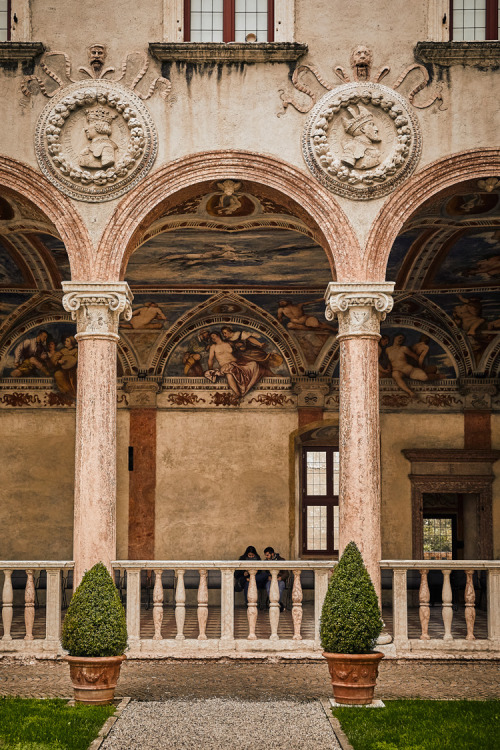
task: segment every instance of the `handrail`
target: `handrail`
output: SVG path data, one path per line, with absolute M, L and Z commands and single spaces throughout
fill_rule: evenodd
M 9 561 L 0 561 L 0 570 L 22 570 L 27 568 L 44 570 L 51 569 L 73 569 L 75 564 L 74 561 L 50 561 L 38 560 L 34 561 L 20 560 L 13 560 Z
M 445 559 L 439 560 L 418 559 L 404 560 L 399 559 L 397 560 L 383 560 L 379 562 L 382 569 L 416 569 L 425 568 L 442 570 L 444 568 L 454 570 L 452 569 L 464 570 L 467 568 L 472 568 L 477 570 L 494 569 L 500 569 L 500 560 L 449 560 Z
M 270 561 L 264 559 L 260 560 L 191 560 L 187 561 L 173 560 L 146 560 L 138 561 L 122 560 L 112 561 L 111 566 L 126 569 L 142 569 L 153 570 L 157 568 L 162 568 L 166 570 L 183 569 L 196 570 L 201 569 L 242 569 L 246 570 L 275 569 L 293 569 L 312 570 L 316 569 L 327 570 L 332 569 L 337 565 L 337 561 L 288 560 Z

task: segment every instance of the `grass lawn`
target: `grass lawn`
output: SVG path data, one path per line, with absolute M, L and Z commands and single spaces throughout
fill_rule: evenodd
M 86 750 L 108 717 L 115 712 L 114 706 L 68 706 L 66 701 L 59 699 L 48 699 L 40 700 L 5 697 L 0 699 L 0 750 Z
M 353 708 L 333 709 L 333 715 L 340 721 L 342 728 L 355 750 L 500 750 L 500 701 L 463 701 L 392 700 L 386 702 L 386 708 Z

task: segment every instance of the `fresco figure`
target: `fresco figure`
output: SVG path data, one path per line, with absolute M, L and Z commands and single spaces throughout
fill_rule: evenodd
M 209 334 L 211 343 L 209 350 L 208 369 L 204 374 L 210 380 L 215 383 L 219 376 L 225 376 L 229 386 L 237 398 L 243 397 L 263 376 L 264 370 L 255 359 L 248 359 L 239 361 L 234 352 L 232 344 L 228 341 L 224 341 L 220 333 L 213 331 Z M 214 369 L 214 362 L 218 362 L 218 369 Z
M 15 368 L 11 371 L 10 376 L 14 378 L 40 376 L 50 376 L 50 372 L 48 366 L 48 341 L 49 335 L 46 330 L 40 330 L 36 337 L 23 340 L 15 349 L 14 356 Z
M 277 315 L 278 321 L 282 323 L 284 318 L 289 319 L 285 326 L 289 329 L 306 330 L 322 329 L 323 330 L 336 331 L 331 326 L 321 321 L 314 315 L 307 314 L 304 310 L 306 306 L 317 303 L 319 301 L 323 302 L 323 299 L 302 303 L 295 303 L 289 300 L 280 300 Z
M 210 346 L 210 333 L 208 329 L 203 329 L 197 334 L 196 339 L 190 342 L 189 350 L 185 352 L 183 357 L 184 371 L 184 375 L 188 375 L 194 377 L 204 377 L 204 369 L 201 362 L 202 355 L 207 352 Z
M 259 363 L 262 371 L 261 377 L 273 376 L 272 367 L 277 367 L 282 363 L 283 359 L 277 352 L 267 352 L 264 346 L 264 343 L 259 340 L 261 337 L 252 331 L 234 331 L 232 327 L 228 325 L 221 328 L 221 336 L 224 341 L 229 341 L 233 347 L 233 352 L 241 362 L 253 360 Z
M 134 310 L 130 321 L 125 321 L 120 323 L 120 328 L 141 329 L 162 329 L 167 318 L 155 301 L 149 301 Z
M 391 368 L 389 359 L 386 351 L 390 341 L 389 337 L 386 335 L 382 335 L 378 343 L 378 365 L 379 377 L 382 378 L 391 376 Z
M 57 368 L 54 373 L 54 378 L 60 392 L 64 393 L 76 398 L 77 386 L 77 374 L 78 352 L 77 342 L 73 336 L 67 336 L 64 340 L 64 344 L 62 348 L 56 352 L 57 360 Z
M 427 374 L 421 367 L 417 366 L 419 362 L 419 356 L 408 347 L 404 345 L 405 337 L 403 334 L 397 334 L 394 338 L 392 345 L 386 348 L 386 352 L 390 363 L 391 371 L 391 376 L 401 389 L 413 398 L 415 394 L 405 382 L 405 378 L 421 381 L 427 381 L 429 378 Z M 414 360 L 416 364 L 414 364 L 409 360 Z
M 459 294 L 458 297 L 462 304 L 456 305 L 453 309 L 453 318 L 457 323 L 468 335 L 473 336 L 482 325 L 486 322 L 484 317 L 482 317 L 482 304 L 480 299 L 476 297 L 467 298 Z

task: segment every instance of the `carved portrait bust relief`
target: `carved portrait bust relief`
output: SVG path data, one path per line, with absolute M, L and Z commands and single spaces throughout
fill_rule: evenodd
M 327 93 L 313 109 L 306 124 L 303 139 L 303 154 L 309 169 L 322 183 L 335 193 L 359 200 L 374 198 L 387 194 L 411 174 L 415 168 L 421 152 L 421 137 L 417 120 L 404 98 L 393 90 L 377 83 L 354 83 L 341 86 Z
M 82 82 L 67 87 L 45 107 L 38 121 L 35 142 L 36 154 L 42 171 L 62 192 L 76 199 L 93 202 L 105 201 L 119 196 L 131 188 L 148 172 L 155 160 L 157 151 L 157 134 L 152 118 L 142 101 L 131 91 L 115 83 L 100 80 L 93 82 Z

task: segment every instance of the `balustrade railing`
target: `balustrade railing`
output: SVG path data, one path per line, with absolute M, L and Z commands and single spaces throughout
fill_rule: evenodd
M 223 651 L 240 650 L 319 650 L 319 620 L 329 578 L 335 562 L 303 561 L 238 561 L 117 561 L 112 564 L 121 581 L 121 589 L 126 601 L 126 606 L 129 647 L 132 652 L 166 651 L 180 649 L 198 649 Z M 279 571 L 285 569 L 290 572 L 291 626 L 284 635 L 280 633 L 280 589 L 278 579 Z M 235 593 L 238 597 L 239 609 L 244 606 L 243 594 L 235 591 L 235 573 L 238 569 L 250 572 L 247 596 L 245 634 L 235 632 Z M 196 598 L 190 605 L 197 610 L 197 634 L 187 637 L 185 633 L 187 593 L 186 595 L 186 576 L 191 576 L 190 585 L 195 586 Z M 141 591 L 144 596 L 145 588 L 152 589 L 153 607 L 153 635 L 141 633 Z M 259 612 L 259 595 L 256 578 L 257 571 L 267 569 L 271 576 L 268 599 L 268 609 Z M 307 576 L 307 606 L 313 621 L 313 626 L 305 636 L 303 630 L 304 598 L 303 579 Z M 173 612 L 175 621 L 175 632 L 165 633 L 164 620 L 166 611 Z M 207 637 L 207 629 L 211 618 L 215 619 L 219 628 L 218 637 Z M 209 605 L 209 589 L 221 590 L 214 604 Z M 257 632 L 259 623 L 265 620 L 265 636 Z M 208 574 L 217 571 L 215 584 Z M 172 603 L 166 602 L 171 591 Z M 241 620 L 237 629 L 241 632 Z
M 43 651 L 58 652 L 62 649 L 60 645 L 61 623 L 61 607 L 69 574 L 74 566 L 74 562 L 58 561 L 0 561 L 0 573 L 3 577 L 2 592 L 2 635 L 0 639 L 0 652 L 32 652 Z M 34 633 L 36 618 L 44 616 L 45 628 L 36 628 L 42 634 L 35 637 Z M 23 611 L 24 616 L 22 625 L 13 622 L 14 609 Z
M 393 640 L 396 652 L 430 650 L 453 651 L 500 651 L 500 561 L 444 560 L 385 560 L 380 563 L 382 571 L 392 569 L 392 600 Z M 475 632 L 476 607 L 479 603 L 486 608 L 487 629 L 478 638 Z M 409 634 L 409 599 L 418 609 L 418 633 Z M 485 615 L 482 608 L 479 613 Z

